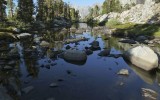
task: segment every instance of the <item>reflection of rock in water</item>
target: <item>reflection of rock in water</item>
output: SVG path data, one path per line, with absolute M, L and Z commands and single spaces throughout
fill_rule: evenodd
M 160 71 L 157 71 L 156 74 L 156 78 L 159 85 L 160 85 Z
M 65 60 L 66 62 L 77 65 L 83 65 L 87 62 L 85 61 L 80 61 L 82 62 L 74 61 Z
M 147 83 L 149 84 L 153 84 L 156 77 L 156 76 L 155 72 L 151 71 L 153 72 L 148 72 L 141 69 L 133 65 L 129 64 L 134 72 L 143 80 Z

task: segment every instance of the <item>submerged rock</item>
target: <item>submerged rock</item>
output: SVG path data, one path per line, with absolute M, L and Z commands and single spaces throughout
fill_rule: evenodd
M 91 47 L 89 48 L 92 50 L 100 50 L 101 49 L 99 45 L 99 42 L 97 41 L 92 41 L 94 42 L 90 43 Z
M 67 50 L 71 48 L 71 46 L 67 45 L 66 48 Z
M 122 69 L 116 74 L 123 75 L 129 75 L 129 73 L 128 69 Z
M 86 61 L 87 60 L 87 56 L 85 52 L 84 51 L 76 50 L 68 50 L 66 51 L 65 51 L 63 55 L 65 60 L 70 61 L 78 61 L 76 62 Z
M 23 91 L 26 95 L 27 94 L 33 90 L 35 88 L 33 86 L 29 86 L 27 87 L 23 89 L 22 88 L 22 93 Z
M 89 55 L 93 54 L 93 51 L 89 49 L 86 49 L 85 51 L 87 55 Z
M 156 91 L 149 89 L 145 88 L 142 88 L 142 95 L 145 99 L 146 100 L 157 100 L 158 94 Z
M 58 87 L 58 84 L 56 83 L 52 83 L 48 86 L 53 87 Z
M 108 56 L 110 53 L 110 49 L 106 49 L 102 51 L 97 55 L 102 56 Z
M 137 47 L 130 49 L 124 53 L 125 60 L 126 59 L 130 61 L 130 62 L 138 67 L 143 69 L 147 71 L 149 71 L 153 69 L 158 67 L 158 57 L 157 55 L 153 50 L 146 46 L 137 46 Z

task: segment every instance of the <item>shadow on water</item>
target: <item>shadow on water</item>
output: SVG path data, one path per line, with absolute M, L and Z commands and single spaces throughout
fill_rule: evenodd
M 143 87 L 154 89 L 159 91 L 156 92 L 160 93 L 158 84 L 160 84 L 160 78 L 159 72 L 148 73 L 136 67 L 125 62 L 121 56 L 116 58 L 112 57 L 102 57 L 98 56 L 99 52 L 105 49 L 111 49 L 110 54 L 120 54 L 124 51 L 132 47 L 131 45 L 127 44 L 120 43 L 118 38 L 108 36 L 102 31 L 93 30 L 85 24 L 81 24 L 73 27 L 80 28 L 87 28 L 87 31 L 82 34 L 76 34 L 72 33 L 69 29 L 62 29 L 58 31 L 46 30 L 38 34 L 38 37 L 42 37 L 41 41 L 45 41 L 49 42 L 49 47 L 40 47 L 37 43 L 33 42 L 35 38 L 25 39 L 27 40 L 21 40 L 18 48 L 21 52 L 22 56 L 18 60 L 12 59 L 14 58 L 7 59 L 7 55 L 9 51 L 0 51 L 0 66 L 6 66 L 11 61 L 16 61 L 16 70 L 10 70 L 0 71 L 0 81 L 4 86 L 9 87 L 9 90 L 15 90 L 16 87 L 16 91 L 10 91 L 10 93 L 14 98 L 16 100 L 46 100 L 51 97 L 55 98 L 57 100 L 131 100 L 129 99 L 138 100 L 142 100 L 141 89 Z M 78 63 L 76 62 L 69 62 L 64 60 L 59 57 L 62 52 L 66 50 L 66 46 L 69 45 L 72 49 L 85 50 L 86 47 L 91 47 L 90 43 L 94 41 L 94 40 L 98 41 L 100 46 L 101 50 L 93 51 L 93 54 L 87 56 L 87 61 Z M 87 41 L 80 41 L 78 44 L 74 43 L 65 44 L 64 40 L 69 39 L 77 38 L 80 37 L 85 37 L 90 39 Z M 29 86 L 34 86 L 34 89 L 27 94 L 23 93 L 21 96 L 17 94 L 20 90 Z M 129 69 L 129 76 L 125 76 L 117 75 L 117 72 L 122 69 Z M 54 87 L 50 87 L 50 83 L 54 83 L 59 86 Z M 1 60 L 3 56 L 3 61 Z M 13 81 L 10 83 L 11 79 Z M 4 57 L 6 58 L 4 61 Z

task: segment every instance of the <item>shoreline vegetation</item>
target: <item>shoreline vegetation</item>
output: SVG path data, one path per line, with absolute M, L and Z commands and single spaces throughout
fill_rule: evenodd
M 143 24 L 129 23 L 125 23 L 123 24 L 119 22 L 115 19 L 111 19 L 110 21 L 106 22 L 106 24 L 105 24 L 109 29 L 113 29 L 113 34 L 120 36 L 135 36 L 144 35 L 158 37 L 156 38 L 160 37 L 160 24 Z

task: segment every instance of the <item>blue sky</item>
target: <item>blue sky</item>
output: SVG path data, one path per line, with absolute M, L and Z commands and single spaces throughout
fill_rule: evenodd
M 62 0 L 65 2 L 70 2 L 70 4 L 80 6 L 90 6 L 96 3 L 102 3 L 106 0 Z
M 90 6 L 94 4 L 98 3 L 102 4 L 105 0 L 62 0 L 67 3 L 70 2 L 70 4 L 80 6 Z M 35 2 L 37 2 L 37 0 L 32 0 Z

